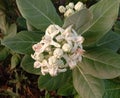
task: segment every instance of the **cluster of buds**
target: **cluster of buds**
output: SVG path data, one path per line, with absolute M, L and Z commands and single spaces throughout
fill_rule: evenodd
M 73 14 L 77 11 L 79 11 L 84 8 L 84 4 L 83 3 L 79 1 L 78 4 L 77 2 L 75 6 L 73 2 L 71 2 L 67 5 L 66 6 L 65 8 L 63 5 L 59 6 L 59 10 L 61 14 L 62 12 L 64 15 L 64 17 L 68 17 Z
M 84 52 L 82 45 L 84 38 L 80 35 L 78 35 L 74 29 L 72 27 L 72 25 L 71 25 L 65 29 L 64 29 L 57 25 L 53 24 L 46 29 L 45 34 L 40 42 L 37 43 L 32 46 L 33 50 L 35 51 L 33 55 L 32 53 L 31 56 L 35 61 L 34 64 L 34 68 L 41 68 L 41 72 L 43 76 L 44 75 L 48 73 L 52 76 L 56 76 L 57 74 L 61 72 L 65 72 L 69 66 L 70 69 L 72 69 L 76 66 L 78 62 L 81 62 L 82 58 L 82 56 Z

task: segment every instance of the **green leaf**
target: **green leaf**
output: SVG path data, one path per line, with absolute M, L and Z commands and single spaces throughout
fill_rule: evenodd
M 102 98 L 102 97 L 104 93 L 104 86 L 101 80 L 90 75 L 88 75 L 84 74 L 82 70 L 81 70 L 79 66 L 77 66 L 73 71 L 73 83 L 75 88 L 79 95 L 83 98 Z
M 43 35 L 39 32 L 40 33 L 36 32 L 33 32 L 23 31 L 19 33 L 13 37 L 2 40 L 2 44 L 11 49 L 18 53 L 27 54 L 31 54 L 33 52 L 32 47 L 32 45 L 40 41 L 42 36 Z
M 71 81 L 71 83 L 69 82 L 67 82 L 64 84 L 58 89 L 57 94 L 63 96 L 68 96 L 76 94 L 76 92 Z
M 115 81 L 106 80 L 105 83 L 106 89 L 106 93 L 105 93 L 103 98 L 120 98 L 120 83 L 114 82 Z
M 85 24 L 89 24 L 88 23 L 92 18 L 92 16 L 89 10 L 88 9 L 84 9 L 80 11 L 79 11 L 67 18 L 66 18 L 65 22 L 63 26 L 65 28 L 69 26 L 69 25 L 73 25 L 73 28 L 77 31 L 81 28 L 85 27 L 87 25 Z
M 11 58 L 11 69 L 13 69 L 19 64 L 21 59 L 20 55 L 16 54 L 14 54 Z
M 9 54 L 9 49 L 5 47 L 4 48 L 1 44 L 0 49 L 0 61 L 7 59 L 6 58 Z
M 41 72 L 40 69 L 36 69 L 32 66 L 34 66 L 34 61 L 29 55 L 25 55 L 22 60 L 21 62 L 21 66 L 26 72 L 37 75 L 40 75 Z
M 61 25 L 62 23 L 60 18 L 57 14 L 54 7 L 53 8 L 53 3 L 52 5 L 51 0 L 16 0 L 18 7 L 23 17 L 27 20 L 28 20 L 29 23 L 38 29 L 40 29 L 44 31 L 50 24 L 56 24 Z
M 38 85 L 39 89 L 44 89 L 51 90 L 55 90 L 61 87 L 71 76 L 71 71 L 66 71 L 68 72 L 60 73 L 56 76 L 54 77 L 52 77 L 48 74 L 44 76 L 40 76 L 38 80 Z
M 117 0 L 116 1 L 112 0 L 101 0 L 101 1 L 97 3 L 91 7 L 90 7 L 89 11 L 90 10 L 92 14 L 93 12 L 93 18 L 90 25 L 89 24 L 88 28 L 84 30 L 81 34 L 84 36 L 85 40 L 84 45 L 86 46 L 95 45 L 96 42 L 110 30 L 114 23 L 117 18 L 118 14 L 119 6 L 119 4 Z
M 120 34 L 116 34 L 118 33 L 111 31 L 109 32 L 101 39 L 100 40 L 97 44 L 97 46 L 101 46 L 106 48 L 111 49 L 115 51 L 117 51 L 120 47 Z
M 114 26 L 114 31 L 120 34 L 120 21 L 117 21 Z M 119 12 L 120 14 L 120 11 Z
M 7 29 L 6 34 L 4 38 L 4 39 L 12 37 L 16 35 L 17 31 L 17 25 L 14 23 L 10 25 Z
M 79 64 L 83 71 L 87 74 L 89 74 L 95 77 L 102 79 L 109 79 L 114 78 L 120 75 L 120 55 L 112 51 L 112 50 L 99 47 L 97 48 L 95 48 L 90 50 L 85 53 L 83 58 L 82 63 Z

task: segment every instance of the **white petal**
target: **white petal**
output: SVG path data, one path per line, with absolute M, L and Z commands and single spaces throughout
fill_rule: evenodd
M 52 41 L 51 41 L 50 45 L 52 45 L 56 47 L 60 47 L 60 44 L 56 43 L 58 42 Z
M 34 68 L 40 68 L 42 64 L 38 61 L 35 61 L 34 64 Z

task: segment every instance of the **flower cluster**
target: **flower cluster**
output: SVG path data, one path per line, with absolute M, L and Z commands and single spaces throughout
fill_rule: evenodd
M 35 43 L 32 48 L 36 52 L 30 56 L 35 60 L 34 64 L 34 68 L 41 68 L 41 73 L 44 75 L 48 73 L 52 76 L 56 76 L 57 74 L 61 72 L 65 72 L 67 69 L 67 67 L 71 67 L 69 68 L 72 69 L 76 66 L 78 62 L 82 60 L 82 55 L 84 52 L 83 47 L 82 49 L 82 44 L 84 40 L 84 38 L 80 35 L 77 34 L 73 28 L 72 30 L 72 25 L 71 25 L 65 29 L 64 29 L 57 25 L 53 24 L 54 25 L 51 25 L 46 29 L 45 34 L 42 39 L 41 41 L 36 44 Z
M 76 12 L 74 11 L 79 11 L 84 8 L 84 4 L 83 3 L 79 1 L 75 6 L 73 2 L 71 2 L 67 5 L 66 6 L 65 8 L 63 5 L 59 6 L 59 10 L 61 14 L 62 12 L 64 15 L 64 17 L 68 17 L 73 14 Z

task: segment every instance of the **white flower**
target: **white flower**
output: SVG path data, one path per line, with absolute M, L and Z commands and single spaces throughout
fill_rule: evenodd
M 77 11 L 79 11 L 84 8 L 84 7 L 83 3 L 79 1 L 75 6 L 74 9 Z
M 60 13 L 65 13 L 66 9 L 64 6 L 59 6 L 59 9 Z
M 59 32 L 59 31 L 56 27 L 56 25 L 52 24 L 54 25 L 50 25 L 46 30 L 45 35 L 47 36 L 51 36 L 49 37 L 54 38 Z
M 40 50 L 40 52 L 41 54 L 44 50 L 45 52 L 45 50 L 48 46 L 52 45 L 56 47 L 60 47 L 60 44 L 59 44 L 53 40 L 53 38 L 49 36 L 44 36 L 44 37 L 41 41 L 40 43 L 43 44 L 43 45 Z
M 31 57 L 35 60 L 34 64 L 34 68 L 41 68 L 41 71 L 42 75 L 46 75 L 48 73 L 52 76 L 56 76 L 57 74 L 61 72 L 65 72 L 67 69 L 67 67 L 71 67 L 69 68 L 72 69 L 77 66 L 78 62 L 81 62 L 82 58 L 82 56 L 84 52 L 82 45 L 84 38 L 80 35 L 78 35 L 74 29 L 73 30 L 72 25 L 69 26 L 65 29 L 57 25 L 53 24 L 54 25 L 51 25 L 46 29 L 45 34 L 40 42 L 36 44 L 32 47 L 35 52 L 34 54 L 31 54 Z
M 32 53 L 31 56 L 34 60 L 41 61 L 44 59 L 44 55 L 41 53 L 39 53 L 35 52 L 34 55 Z
M 72 46 L 70 44 L 66 43 L 62 46 L 63 51 L 66 52 L 70 52 L 72 48 Z
M 75 13 L 73 9 L 69 9 L 64 13 L 64 17 L 68 17 Z
M 34 64 L 34 68 L 40 68 L 42 64 L 43 63 L 38 62 L 40 61 L 35 61 Z
M 32 47 L 32 48 L 35 52 L 39 52 L 42 46 L 42 44 L 38 43 L 36 45 L 35 43 Z
M 41 71 L 42 75 L 46 75 L 44 74 L 49 73 L 49 69 L 48 68 L 49 64 L 48 64 L 47 60 L 44 59 L 41 64 L 42 64 L 41 67 Z
M 64 57 L 67 63 L 70 68 L 71 69 L 75 68 L 77 65 L 77 60 L 72 58 L 70 57 L 72 56 L 64 55 Z
M 53 55 L 57 58 L 61 58 L 63 54 L 63 50 L 59 48 L 56 48 L 53 53 Z
M 73 9 L 74 8 L 74 4 L 75 3 L 71 2 L 68 4 L 69 8 Z

